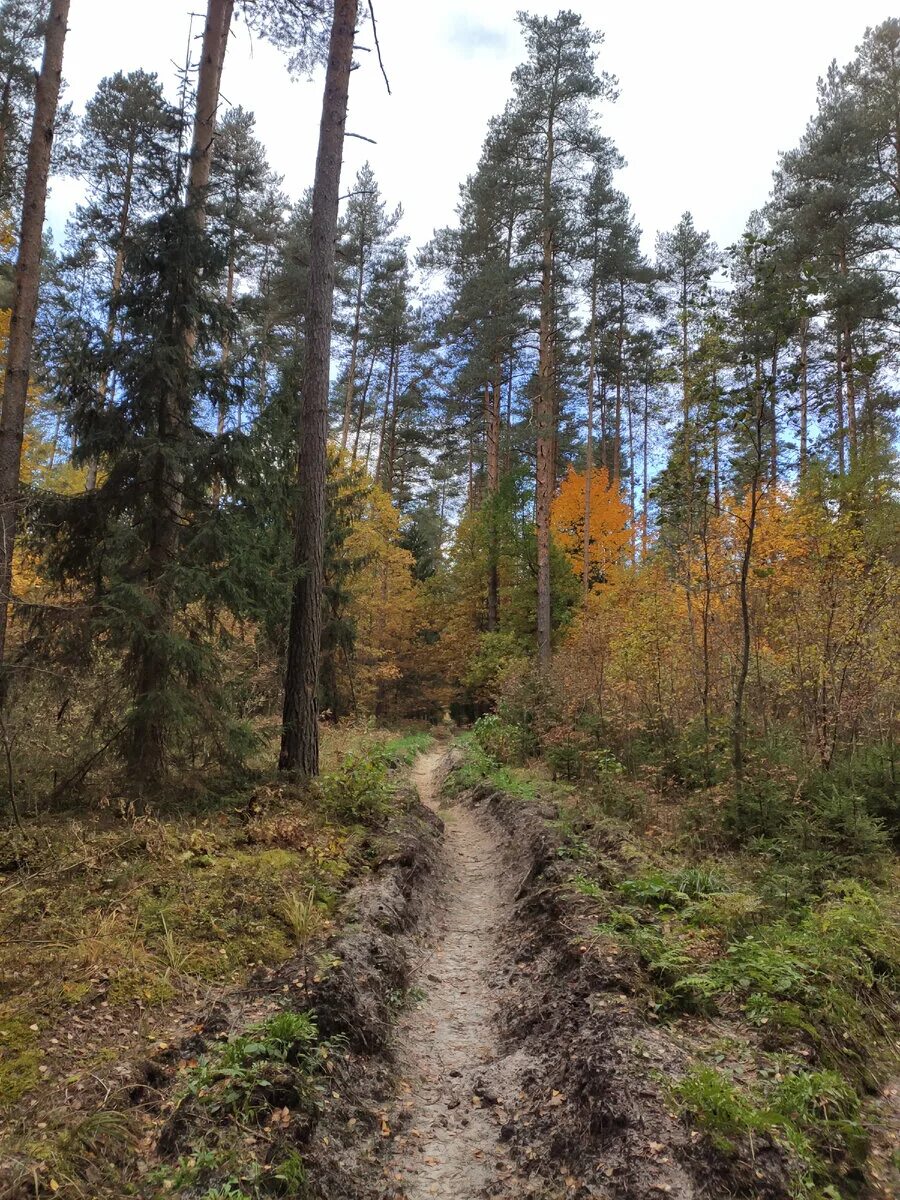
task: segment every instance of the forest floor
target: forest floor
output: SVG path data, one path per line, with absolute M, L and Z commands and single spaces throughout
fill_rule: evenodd
M 659 907 L 661 877 L 635 832 L 596 814 L 582 797 L 531 772 L 486 771 L 469 744 L 366 732 L 333 747 L 323 785 L 308 796 L 273 784 L 169 817 L 40 818 L 8 852 L 0 880 L 3 935 L 0 954 L 0 1200 L 162 1200 L 259 1200 L 289 1196 L 299 1200 L 637 1200 L 745 1197 L 749 1200 L 886 1200 L 897 1193 L 898 1090 L 888 1082 L 878 1101 L 866 1179 L 846 1149 L 863 1127 L 840 1110 L 842 1093 L 833 1074 L 803 1072 L 809 1051 L 769 1024 L 751 1028 L 739 1006 L 669 1015 L 660 979 L 694 978 L 714 961 L 713 933 L 681 926 L 687 908 Z M 776 1096 L 796 1078 L 835 1095 L 791 1096 L 790 1118 L 753 1108 L 752 1097 Z M 694 904 L 733 909 L 743 893 L 721 891 Z M 639 954 L 626 918 L 634 911 L 647 944 Z M 721 1090 L 713 1068 L 727 1070 L 736 1088 Z

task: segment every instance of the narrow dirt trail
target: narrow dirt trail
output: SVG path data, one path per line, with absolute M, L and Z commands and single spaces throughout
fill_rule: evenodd
M 473 1200 L 496 1192 L 499 1181 L 509 1181 L 511 1170 L 497 1128 L 505 1119 L 504 1093 L 511 1086 L 499 1055 L 494 1019 L 501 976 L 497 964 L 497 937 L 511 910 L 512 898 L 498 847 L 474 814 L 462 807 L 440 809 L 445 828 L 441 882 L 432 917 L 423 937 L 421 960 L 412 985 L 423 998 L 406 1013 L 397 1032 L 402 1088 L 392 1123 L 396 1131 L 388 1194 L 398 1200 Z M 413 776 L 423 802 L 435 811 L 445 751 L 437 750 L 418 759 Z

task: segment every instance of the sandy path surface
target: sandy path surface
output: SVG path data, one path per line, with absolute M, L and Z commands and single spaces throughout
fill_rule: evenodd
M 497 1130 L 506 1119 L 504 1100 L 510 1086 L 500 1058 L 494 1024 L 500 976 L 497 961 L 497 938 L 510 912 L 512 886 L 489 830 L 467 808 L 453 807 L 439 811 L 445 824 L 442 881 L 432 919 L 423 937 L 422 956 L 413 981 L 415 1000 L 397 1029 L 402 1088 L 394 1119 L 397 1131 L 389 1194 L 399 1200 L 475 1200 L 483 1195 L 506 1195 L 512 1172 Z M 423 802 L 436 811 L 444 751 L 437 750 L 418 759 L 413 776 Z

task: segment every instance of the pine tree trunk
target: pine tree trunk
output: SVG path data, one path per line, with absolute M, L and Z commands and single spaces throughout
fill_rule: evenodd
M 358 0 L 335 0 L 312 204 L 306 362 L 303 384 L 301 433 L 298 459 L 299 499 L 295 538 L 295 563 L 298 573 L 293 595 L 288 642 L 280 770 L 297 770 L 310 777 L 319 773 L 318 686 L 324 559 L 329 378 L 336 243 L 341 169 Z
M 352 454 L 352 463 L 356 463 L 358 457 L 359 443 L 365 416 L 367 399 L 376 358 L 375 352 L 372 353 L 362 393 L 360 399 L 354 437 L 354 442 Z
M 500 481 L 500 443 L 502 376 L 502 361 L 499 355 L 495 359 L 494 380 L 485 387 L 486 419 L 486 470 L 489 511 L 488 566 L 488 595 L 487 626 L 489 631 L 495 631 L 499 624 L 499 575 L 498 558 L 497 499 Z
M 846 461 L 843 385 L 842 339 L 839 331 L 837 339 L 836 366 L 835 412 L 836 420 L 836 443 L 838 463 L 838 471 L 840 478 L 845 475 Z
M 4 83 L 2 94 L 0 98 L 0 189 L 3 186 L 7 163 L 8 149 L 8 139 L 10 118 L 11 92 L 12 80 L 8 77 Z
M 772 361 L 772 367 L 770 419 L 770 482 L 774 492 L 778 484 L 778 455 L 779 447 L 778 436 L 777 403 L 778 398 L 777 383 L 778 347 L 773 348 Z
M 381 482 L 382 468 L 386 446 L 395 364 L 395 347 L 392 341 L 390 352 L 385 390 L 384 406 L 382 416 L 378 450 L 374 475 L 376 482 Z
M 751 641 L 751 627 L 749 603 L 749 581 L 755 538 L 763 457 L 762 451 L 763 397 L 761 382 L 761 373 L 757 364 L 757 391 L 754 427 L 754 462 L 750 488 L 750 507 L 746 531 L 746 538 L 741 559 L 738 590 L 741 622 L 741 644 L 733 707 L 732 754 L 736 791 L 739 797 L 742 789 L 745 763 L 744 738 L 744 698 L 750 663 Z
M 720 450 L 720 417 L 718 403 L 718 373 L 714 372 L 713 376 L 715 401 L 712 423 L 713 482 L 714 510 L 717 517 L 721 514 L 721 473 Z
M 809 319 L 804 316 L 801 321 L 800 362 L 800 409 L 799 432 L 799 472 L 801 479 L 805 476 L 808 466 L 808 345 Z
M 536 446 L 537 604 L 537 645 L 539 666 L 543 671 L 550 667 L 551 656 L 551 580 L 550 575 L 551 507 L 555 483 L 555 390 L 556 374 L 553 307 L 555 263 L 554 231 L 552 225 L 552 190 L 554 155 L 554 115 L 552 110 L 547 129 L 547 141 L 543 188 L 542 270 L 540 290 L 538 393 L 535 404 Z
M 52 0 L 46 29 L 43 59 L 36 87 L 33 123 L 29 147 L 2 405 L 0 413 L 0 667 L 4 661 L 11 594 L 13 559 L 18 519 L 21 458 L 34 333 L 38 305 L 43 229 L 52 144 L 62 77 L 62 67 L 70 0 Z
M 365 257 L 364 242 L 360 242 L 360 263 L 358 273 L 351 347 L 351 354 L 346 388 L 341 438 L 341 448 L 346 450 L 351 422 L 359 344 L 365 267 Z
M 193 212 L 198 229 L 205 228 L 207 216 L 205 201 L 210 179 L 215 139 L 215 129 L 220 97 L 221 82 L 235 0 L 208 0 L 207 11 L 200 62 L 187 194 L 187 201 Z
M 593 450 L 594 396 L 596 367 L 597 268 L 592 272 L 590 325 L 589 334 L 589 356 L 587 386 L 587 417 L 586 440 L 585 477 L 582 582 L 584 596 L 587 597 L 590 590 L 591 559 L 590 552 L 591 508 L 593 473 Z
M 649 440 L 649 384 L 645 382 L 642 427 L 642 511 L 641 556 L 642 562 L 646 561 L 648 546 L 648 529 L 649 477 L 648 462 Z
M 631 517 L 631 538 L 632 564 L 635 564 L 637 555 L 635 514 L 636 498 L 636 480 L 634 466 L 634 444 L 633 413 L 631 383 L 629 378 L 626 395 L 629 468 L 629 490 Z
M 384 488 L 388 496 L 392 496 L 396 462 L 396 439 L 399 409 L 399 383 L 400 355 L 398 351 L 394 375 L 394 383 L 391 404 L 391 414 L 388 447 L 387 469 L 384 484 Z
M 620 279 L 620 290 L 619 317 L 617 335 L 617 353 L 615 409 L 613 435 L 613 458 L 612 481 L 614 485 L 618 487 L 621 475 L 621 429 L 622 395 L 624 367 L 624 343 L 625 333 L 624 310 L 624 284 Z

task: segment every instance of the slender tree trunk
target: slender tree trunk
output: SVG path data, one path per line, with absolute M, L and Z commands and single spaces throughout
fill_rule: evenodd
M 295 563 L 298 573 L 293 596 L 288 644 L 280 770 L 300 770 L 305 776 L 317 776 L 319 769 L 318 688 L 324 561 L 329 376 L 337 226 L 341 170 L 354 39 L 358 9 L 357 0 L 335 0 L 312 204 L 306 367 L 303 383 L 303 409 L 298 461 L 299 501 L 295 537 Z
M 632 565 L 636 560 L 636 522 L 635 517 L 636 495 L 636 480 L 634 466 L 634 449 L 633 412 L 631 388 L 631 380 L 627 384 L 626 396 L 629 466 L 629 489 L 631 520 L 631 539 Z
M 856 400 L 856 382 L 854 376 L 854 364 L 851 331 L 848 325 L 844 327 L 844 369 L 846 376 L 846 402 L 849 454 L 849 462 L 851 471 L 856 464 L 858 457 L 858 438 Z
M 7 164 L 12 80 L 9 76 L 4 82 L 2 94 L 0 98 L 0 187 L 4 183 Z
M 486 421 L 486 470 L 489 513 L 488 561 L 488 593 L 487 626 L 489 631 L 495 631 L 499 624 L 499 583 L 497 511 L 497 501 L 500 483 L 500 444 L 502 388 L 502 358 L 498 352 L 495 358 L 493 380 L 485 387 Z
M 842 337 L 840 331 L 837 336 L 835 396 L 836 435 L 838 466 L 838 475 L 842 477 L 846 474 L 844 409 L 843 388 Z
M 226 331 L 222 343 L 220 361 L 220 368 L 223 390 L 219 401 L 217 417 L 217 436 L 222 437 L 225 431 L 228 412 L 228 396 L 227 379 L 231 353 L 231 337 L 230 332 Z M 232 247 L 229 253 L 227 271 L 225 306 L 228 313 L 232 313 L 234 305 L 235 271 L 234 251 Z
M 777 488 L 778 482 L 778 453 L 779 449 L 777 415 L 777 403 L 778 399 L 777 382 L 778 350 L 777 344 L 773 349 L 772 360 L 772 378 L 770 388 L 770 482 L 773 489 Z
M 0 671 L 4 662 L 11 595 L 13 562 L 18 520 L 21 457 L 35 324 L 38 306 L 43 226 L 53 137 L 62 77 L 62 67 L 70 0 L 52 0 L 47 21 L 43 59 L 36 87 L 33 125 L 29 146 L 4 385 L 0 423 Z M 0 695 L 5 689 L 5 680 L 0 676 Z
M 210 179 L 214 149 L 216 121 L 220 97 L 221 81 L 234 7 L 234 0 L 209 0 L 200 61 L 187 194 L 187 201 L 192 210 L 198 228 L 205 228 L 207 217 L 205 201 Z
M 612 481 L 617 488 L 621 475 L 621 419 L 624 364 L 624 347 L 625 331 L 624 308 L 624 282 L 620 280 L 620 293 L 619 316 L 617 335 L 617 355 L 615 409 L 613 435 L 613 458 Z
M 592 273 L 590 326 L 589 333 L 589 355 L 587 389 L 587 413 L 583 549 L 582 582 L 584 595 L 586 598 L 590 590 L 591 561 L 590 548 L 591 513 L 591 497 L 593 477 L 593 449 L 594 395 L 596 371 L 596 325 L 597 303 L 597 273 L 596 268 Z
M 537 605 L 537 641 L 538 659 L 541 670 L 548 670 L 551 659 L 551 580 L 550 575 L 551 507 L 555 483 L 555 454 L 556 372 L 554 300 L 555 252 L 555 233 L 552 222 L 552 192 L 555 151 L 555 112 L 551 106 L 547 127 L 542 202 L 543 223 L 542 234 L 542 269 L 540 291 L 538 394 L 535 405 L 536 445 Z
M 608 418 L 607 385 L 606 381 L 601 375 L 599 390 L 599 406 L 600 412 L 599 435 L 598 440 L 600 465 L 604 470 L 608 470 L 610 465 L 608 450 Z
M 351 352 L 345 396 L 341 441 L 341 447 L 346 450 L 351 422 L 360 335 L 361 317 L 365 271 L 365 243 L 361 237 L 360 246 L 360 260 L 358 272 L 351 345 Z
M 718 517 L 721 512 L 721 474 L 720 451 L 720 419 L 718 403 L 718 373 L 714 371 L 714 394 L 715 398 L 712 425 L 713 480 L 714 510 Z
M 645 382 L 642 427 L 642 525 L 641 542 L 641 556 L 642 562 L 646 561 L 648 546 L 648 524 L 649 482 L 648 459 L 649 435 L 649 384 Z
M 555 382 L 552 303 L 551 292 L 554 256 L 553 231 L 548 227 L 543 234 L 543 270 L 541 290 L 539 389 L 535 407 L 537 437 L 536 452 L 536 506 L 538 583 L 537 590 L 537 643 L 539 664 L 544 671 L 549 667 L 551 656 L 551 585 L 550 574 L 551 510 L 555 472 L 553 460 L 554 443 L 553 418 L 555 407 L 553 392 Z
M 382 467 L 386 445 L 388 424 L 395 366 L 395 347 L 392 341 L 390 351 L 386 384 L 384 406 L 382 417 L 378 451 L 374 475 L 376 481 L 381 482 Z
M 394 381 L 391 404 L 391 412 L 388 448 L 387 469 L 384 484 L 384 488 L 388 496 L 392 496 L 396 462 L 396 439 L 399 409 L 399 393 L 400 351 L 398 347 L 394 377 Z
M 739 581 L 739 597 L 741 624 L 741 644 L 739 664 L 734 696 L 732 740 L 732 754 L 736 789 L 739 795 L 742 787 L 745 763 L 744 742 L 744 698 L 750 663 L 751 645 L 751 629 L 749 605 L 749 580 L 756 528 L 760 482 L 763 472 L 762 432 L 763 424 L 763 403 L 762 390 L 757 372 L 757 393 L 754 429 L 754 448 L 755 456 L 750 488 L 750 507 L 747 525 L 747 532 L 741 562 Z
M 511 355 L 509 362 L 509 377 L 507 385 L 505 419 L 505 442 L 504 469 L 507 473 L 511 470 L 512 447 L 512 426 L 511 421 L 514 378 L 514 361 Z
M 359 445 L 366 409 L 367 399 L 376 358 L 376 353 L 372 352 L 362 393 L 360 397 L 359 406 L 354 436 L 354 442 L 352 454 L 352 463 L 356 463 L 358 456 Z
M 802 480 L 808 470 L 808 347 L 809 319 L 805 316 L 801 319 L 800 334 L 800 409 L 799 432 L 799 473 Z

